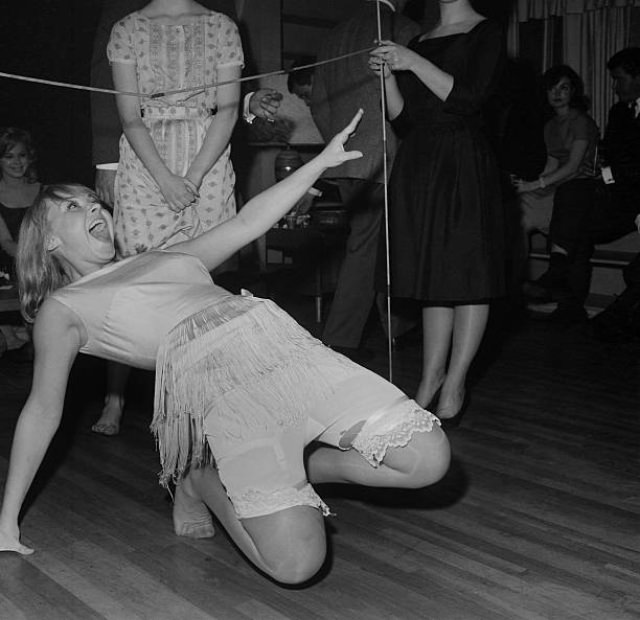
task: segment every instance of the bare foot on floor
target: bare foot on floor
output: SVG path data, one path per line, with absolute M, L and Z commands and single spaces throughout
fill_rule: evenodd
M 91 429 L 93 432 L 107 436 L 114 436 L 119 434 L 120 428 L 120 424 L 123 412 L 124 402 L 119 399 L 115 399 L 111 400 L 107 399 L 100 418 L 92 425 Z
M 214 537 L 215 532 L 211 515 L 206 505 L 198 498 L 194 496 L 188 476 L 179 482 L 176 487 L 174 504 L 173 509 L 173 516 L 174 530 L 177 535 L 197 539 Z

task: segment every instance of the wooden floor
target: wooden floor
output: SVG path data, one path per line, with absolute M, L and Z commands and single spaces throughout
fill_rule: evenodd
M 88 428 L 99 411 L 104 371 L 102 363 L 85 358 L 76 363 L 63 426 L 22 519 L 24 541 L 38 550 L 32 557 L 0 554 L 0 620 L 138 619 L 283 619 L 584 620 L 640 619 L 640 344 L 604 345 L 591 340 L 583 328 L 559 329 L 531 319 L 511 320 L 505 314 L 496 317 L 474 375 L 472 397 L 460 427 L 449 430 L 455 458 L 448 476 L 436 487 L 416 492 L 371 491 L 357 488 L 319 488 L 323 497 L 337 516 L 328 520 L 330 555 L 323 574 L 307 588 L 281 588 L 261 576 L 242 558 L 222 532 L 206 542 L 178 538 L 172 533 L 170 502 L 156 481 L 159 464 L 148 426 L 151 414 L 151 376 L 135 374 L 125 426 L 117 439 L 93 435 Z M 30 384 L 30 365 L 6 354 L 0 361 L 0 477 L 5 475 L 13 426 Z M 420 347 L 414 342 L 395 355 L 396 383 L 411 393 L 418 383 Z M 385 344 L 380 329 L 373 327 L 365 343 L 377 353 L 369 366 L 386 374 Z M 314 331 L 312 300 L 292 298 L 279 301 Z

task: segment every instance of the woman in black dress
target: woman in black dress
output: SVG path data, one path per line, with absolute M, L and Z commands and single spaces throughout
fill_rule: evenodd
M 504 294 L 504 217 L 500 194 L 498 168 L 481 120 L 481 109 L 499 75 L 504 57 L 503 39 L 500 26 L 474 11 L 469 0 L 440 0 L 441 17 L 435 29 L 414 39 L 407 48 L 385 40 L 371 55 L 370 66 L 377 73 L 384 71 L 388 114 L 396 131 L 403 138 L 390 179 L 390 226 L 391 292 L 393 296 L 419 300 L 423 306 L 424 351 L 422 377 L 415 399 L 423 406 L 429 406 L 439 389 L 441 393 L 434 411 L 442 419 L 455 417 L 465 403 L 465 376 L 482 340 L 488 317 L 490 299 Z

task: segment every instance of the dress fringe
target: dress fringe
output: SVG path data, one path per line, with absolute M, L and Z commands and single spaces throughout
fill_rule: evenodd
M 343 376 L 346 367 L 352 370 L 358 366 L 329 350 L 270 300 L 230 295 L 184 320 L 171 330 L 159 352 L 157 360 L 154 417 L 151 428 L 156 437 L 162 468 L 160 479 L 165 486 L 182 478 L 189 468 L 214 462 L 204 430 L 205 417 L 216 416 L 207 422 L 207 428 L 232 441 L 240 441 L 253 431 L 289 426 L 299 422 L 310 405 L 333 394 L 336 380 Z

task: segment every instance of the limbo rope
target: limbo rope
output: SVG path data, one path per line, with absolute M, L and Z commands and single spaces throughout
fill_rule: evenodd
M 70 89 L 116 95 L 133 96 L 150 99 L 155 99 L 167 96 L 186 93 L 196 93 L 205 91 L 209 89 L 236 83 L 240 83 L 278 75 L 282 75 L 331 63 L 371 51 L 374 47 L 359 50 L 321 61 L 299 66 L 288 70 L 282 69 L 224 81 L 209 83 L 187 88 L 153 93 L 144 93 L 103 88 L 33 77 L 0 71 L 0 77 L 39 84 Z
M 156 99 L 173 95 L 202 92 L 212 88 L 233 84 L 257 80 L 263 78 L 286 74 L 340 61 L 347 58 L 371 52 L 376 46 L 358 50 L 327 59 L 303 65 L 287 70 L 283 69 L 242 77 L 236 79 L 209 83 L 187 88 L 153 93 L 144 93 L 96 87 L 23 75 L 0 71 L 0 78 L 4 78 L 44 85 L 69 89 L 114 95 L 133 96 L 148 99 Z M 388 167 L 386 148 L 387 143 L 386 126 L 386 104 L 383 73 L 380 74 L 381 94 L 383 158 L 384 190 L 384 212 L 386 255 L 386 294 L 387 316 L 387 334 L 389 373 L 389 381 L 392 382 L 393 372 L 391 322 L 391 289 L 389 248 Z M 380 10 L 380 0 L 376 0 L 378 41 L 382 41 L 381 15 Z

